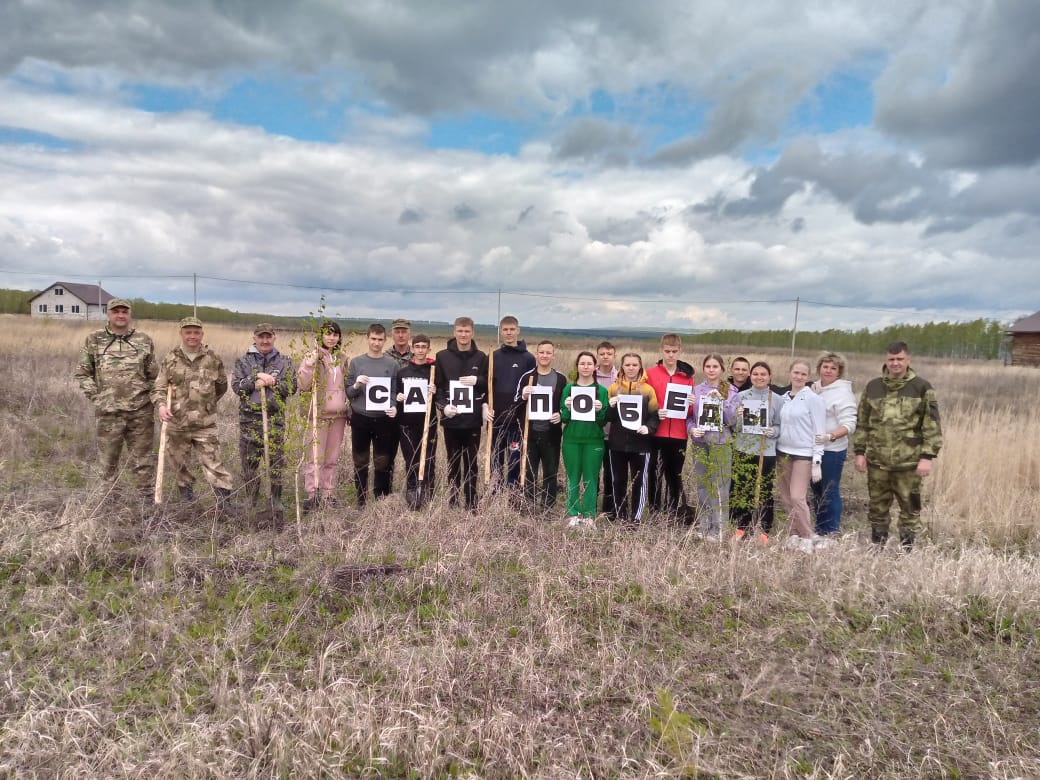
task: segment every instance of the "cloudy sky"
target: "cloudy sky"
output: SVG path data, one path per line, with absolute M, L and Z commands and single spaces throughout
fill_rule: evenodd
M 243 310 L 305 315 L 325 297 L 329 313 L 384 319 L 399 315 L 442 320 L 469 313 L 482 323 L 513 312 L 526 324 L 547 326 L 790 327 L 797 298 L 802 329 L 988 317 L 1008 319 L 1040 309 L 1036 255 L 1040 240 L 1040 4 L 1032 0 L 872 0 L 868 2 L 720 2 L 601 0 L 494 2 L 193 0 L 155 1 L 6 0 L 0 7 L 0 287 L 39 289 L 55 281 L 100 281 L 112 293 L 181 303 L 192 301 L 192 274 L 198 274 L 198 302 Z

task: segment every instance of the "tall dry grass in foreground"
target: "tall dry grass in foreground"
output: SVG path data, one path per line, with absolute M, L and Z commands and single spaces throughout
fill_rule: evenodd
M 911 555 L 874 554 L 860 540 L 865 498 L 864 478 L 848 474 L 849 536 L 837 547 L 809 557 L 772 546 L 706 546 L 656 520 L 631 533 L 609 527 L 584 535 L 519 515 L 494 498 L 476 515 L 454 513 L 439 500 L 422 513 L 409 513 L 398 495 L 358 513 L 339 509 L 311 516 L 281 533 L 253 529 L 251 517 L 216 526 L 207 503 L 193 512 L 173 505 L 154 517 L 93 487 L 92 415 L 69 377 L 81 337 L 27 327 L 0 332 L 0 670 L 0 775 L 54 777 L 450 777 L 1023 777 L 1040 775 L 1040 568 L 1037 563 L 1037 420 L 1031 406 L 1040 374 L 995 367 L 924 365 L 944 405 L 947 445 L 928 493 L 929 537 Z M 228 362 L 249 343 L 248 332 L 208 332 Z M 853 367 L 858 390 L 880 364 L 870 356 Z M 221 429 L 233 454 L 234 404 L 227 403 Z

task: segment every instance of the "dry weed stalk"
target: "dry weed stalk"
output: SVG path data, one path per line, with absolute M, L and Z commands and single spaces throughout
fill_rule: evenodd
M 419 513 L 408 512 L 400 494 L 375 503 L 362 513 L 343 508 L 304 517 L 298 533 L 213 525 L 206 504 L 196 514 L 173 509 L 145 523 L 123 494 L 93 490 L 91 414 L 69 379 L 78 344 L 43 328 L 3 344 L 9 367 L 28 355 L 34 368 L 0 402 L 3 496 L 0 500 L 0 653 L 7 673 L 0 677 L 0 776 L 353 776 L 432 777 L 689 776 L 696 772 L 738 777 L 1037 776 L 1040 772 L 1037 703 L 1040 699 L 1040 580 L 1036 552 L 1038 420 L 1022 413 L 1040 375 L 1018 371 L 993 382 L 994 367 L 928 365 L 924 372 L 948 399 L 946 448 L 928 498 L 931 539 L 908 556 L 875 553 L 863 540 L 863 479 L 849 475 L 849 533 L 836 548 L 811 556 L 755 545 L 706 545 L 656 519 L 631 532 L 608 525 L 588 535 L 518 514 L 500 496 L 486 501 L 477 515 L 452 511 L 440 497 Z M 246 346 L 248 333 L 212 328 L 210 337 L 228 360 Z M 663 691 L 678 717 L 667 739 L 651 725 Z M 221 432 L 230 442 L 235 432 L 234 405 L 222 409 Z M 853 367 L 858 385 L 876 370 L 874 357 Z M 351 572 L 348 588 L 336 587 L 335 572 Z

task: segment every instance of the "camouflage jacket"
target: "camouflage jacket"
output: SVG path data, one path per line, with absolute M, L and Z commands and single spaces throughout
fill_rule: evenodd
M 170 407 L 175 418 L 169 424 L 173 430 L 196 430 L 214 427 L 217 422 L 217 405 L 228 389 L 228 377 L 222 359 L 206 345 L 194 361 L 190 361 L 180 346 L 167 354 L 160 365 L 159 374 L 152 393 L 152 399 L 156 407 L 166 403 L 167 389 L 172 386 L 172 401 Z
M 114 334 L 106 327 L 87 336 L 74 374 L 81 389 L 100 414 L 139 410 L 150 403 L 149 396 L 159 371 L 153 341 L 148 335 L 132 330 L 122 336 Z
M 268 413 L 272 415 L 283 414 L 286 400 L 295 390 L 295 370 L 291 358 L 274 349 L 265 356 L 253 344 L 244 355 L 236 360 L 232 378 L 232 386 L 239 398 L 240 415 L 251 417 L 258 417 L 262 415 L 260 390 L 255 389 L 256 375 L 262 372 L 272 374 L 277 380 L 275 386 L 263 388 L 267 396 Z
M 942 447 L 942 433 L 936 395 L 931 385 L 910 369 L 902 379 L 895 379 L 889 376 L 886 368 L 882 377 L 871 380 L 863 391 L 858 407 L 858 422 L 853 437 L 853 448 L 856 455 L 865 455 L 868 463 L 886 470 L 909 470 L 915 468 L 921 458 L 935 458 Z

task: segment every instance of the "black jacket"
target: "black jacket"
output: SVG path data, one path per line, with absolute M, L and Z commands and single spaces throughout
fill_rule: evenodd
M 434 366 L 433 360 L 424 364 L 417 364 L 411 361 L 399 368 L 395 377 L 394 394 L 404 392 L 404 379 L 422 379 L 430 382 L 430 368 Z M 397 402 L 398 412 L 397 420 L 400 426 L 413 426 L 421 429 L 425 417 L 425 413 L 404 413 L 404 401 Z M 434 408 L 430 410 L 429 428 L 435 429 L 437 422 L 436 400 L 434 397 Z
M 518 420 L 522 427 L 526 414 L 526 404 L 522 398 L 522 389 L 530 383 L 530 379 L 536 375 L 537 367 L 526 372 L 518 379 L 513 400 Z M 562 394 L 568 383 L 568 378 L 558 370 L 552 369 L 554 375 L 555 383 L 552 387 L 551 405 L 550 409 L 559 410 L 562 402 Z M 562 438 L 562 421 L 550 425 L 550 431 L 556 435 Z M 537 377 L 533 384 L 537 385 Z
M 288 397 L 296 391 L 295 370 L 291 359 L 274 348 L 265 356 L 253 344 L 245 354 L 236 360 L 232 376 L 232 387 L 239 397 L 240 416 L 260 418 L 262 414 L 260 395 L 261 391 L 255 388 L 256 374 L 261 373 L 270 373 L 277 379 L 276 386 L 264 388 L 267 398 L 269 415 L 282 414 Z
M 475 341 L 471 342 L 470 349 L 464 352 L 459 350 L 456 340 L 452 338 L 448 342 L 447 348 L 438 352 L 436 358 L 435 384 L 437 388 L 436 395 L 436 405 L 438 410 L 442 410 L 449 402 L 449 382 L 465 376 L 475 376 L 477 380 L 474 389 L 474 411 L 468 414 L 460 413 L 451 418 L 442 417 L 442 426 L 451 429 L 469 429 L 481 427 L 483 423 L 482 408 L 487 399 L 487 384 L 488 362 L 487 355 L 478 349 Z
M 611 397 L 621 394 L 641 396 L 642 420 L 649 432 L 644 436 L 623 426 L 620 419 L 617 406 L 613 404 L 608 411 L 607 419 L 610 424 L 607 445 L 610 450 L 624 452 L 645 453 L 651 450 L 651 438 L 660 424 L 656 394 L 652 386 L 647 382 L 642 381 L 634 382 L 619 379 L 608 389 Z
M 492 353 L 493 367 L 493 385 L 491 389 L 496 427 L 503 422 L 510 422 L 518 416 L 515 401 L 515 393 L 519 380 L 525 373 L 534 369 L 536 364 L 535 357 L 528 350 L 524 341 L 520 340 L 516 346 L 503 345 Z

